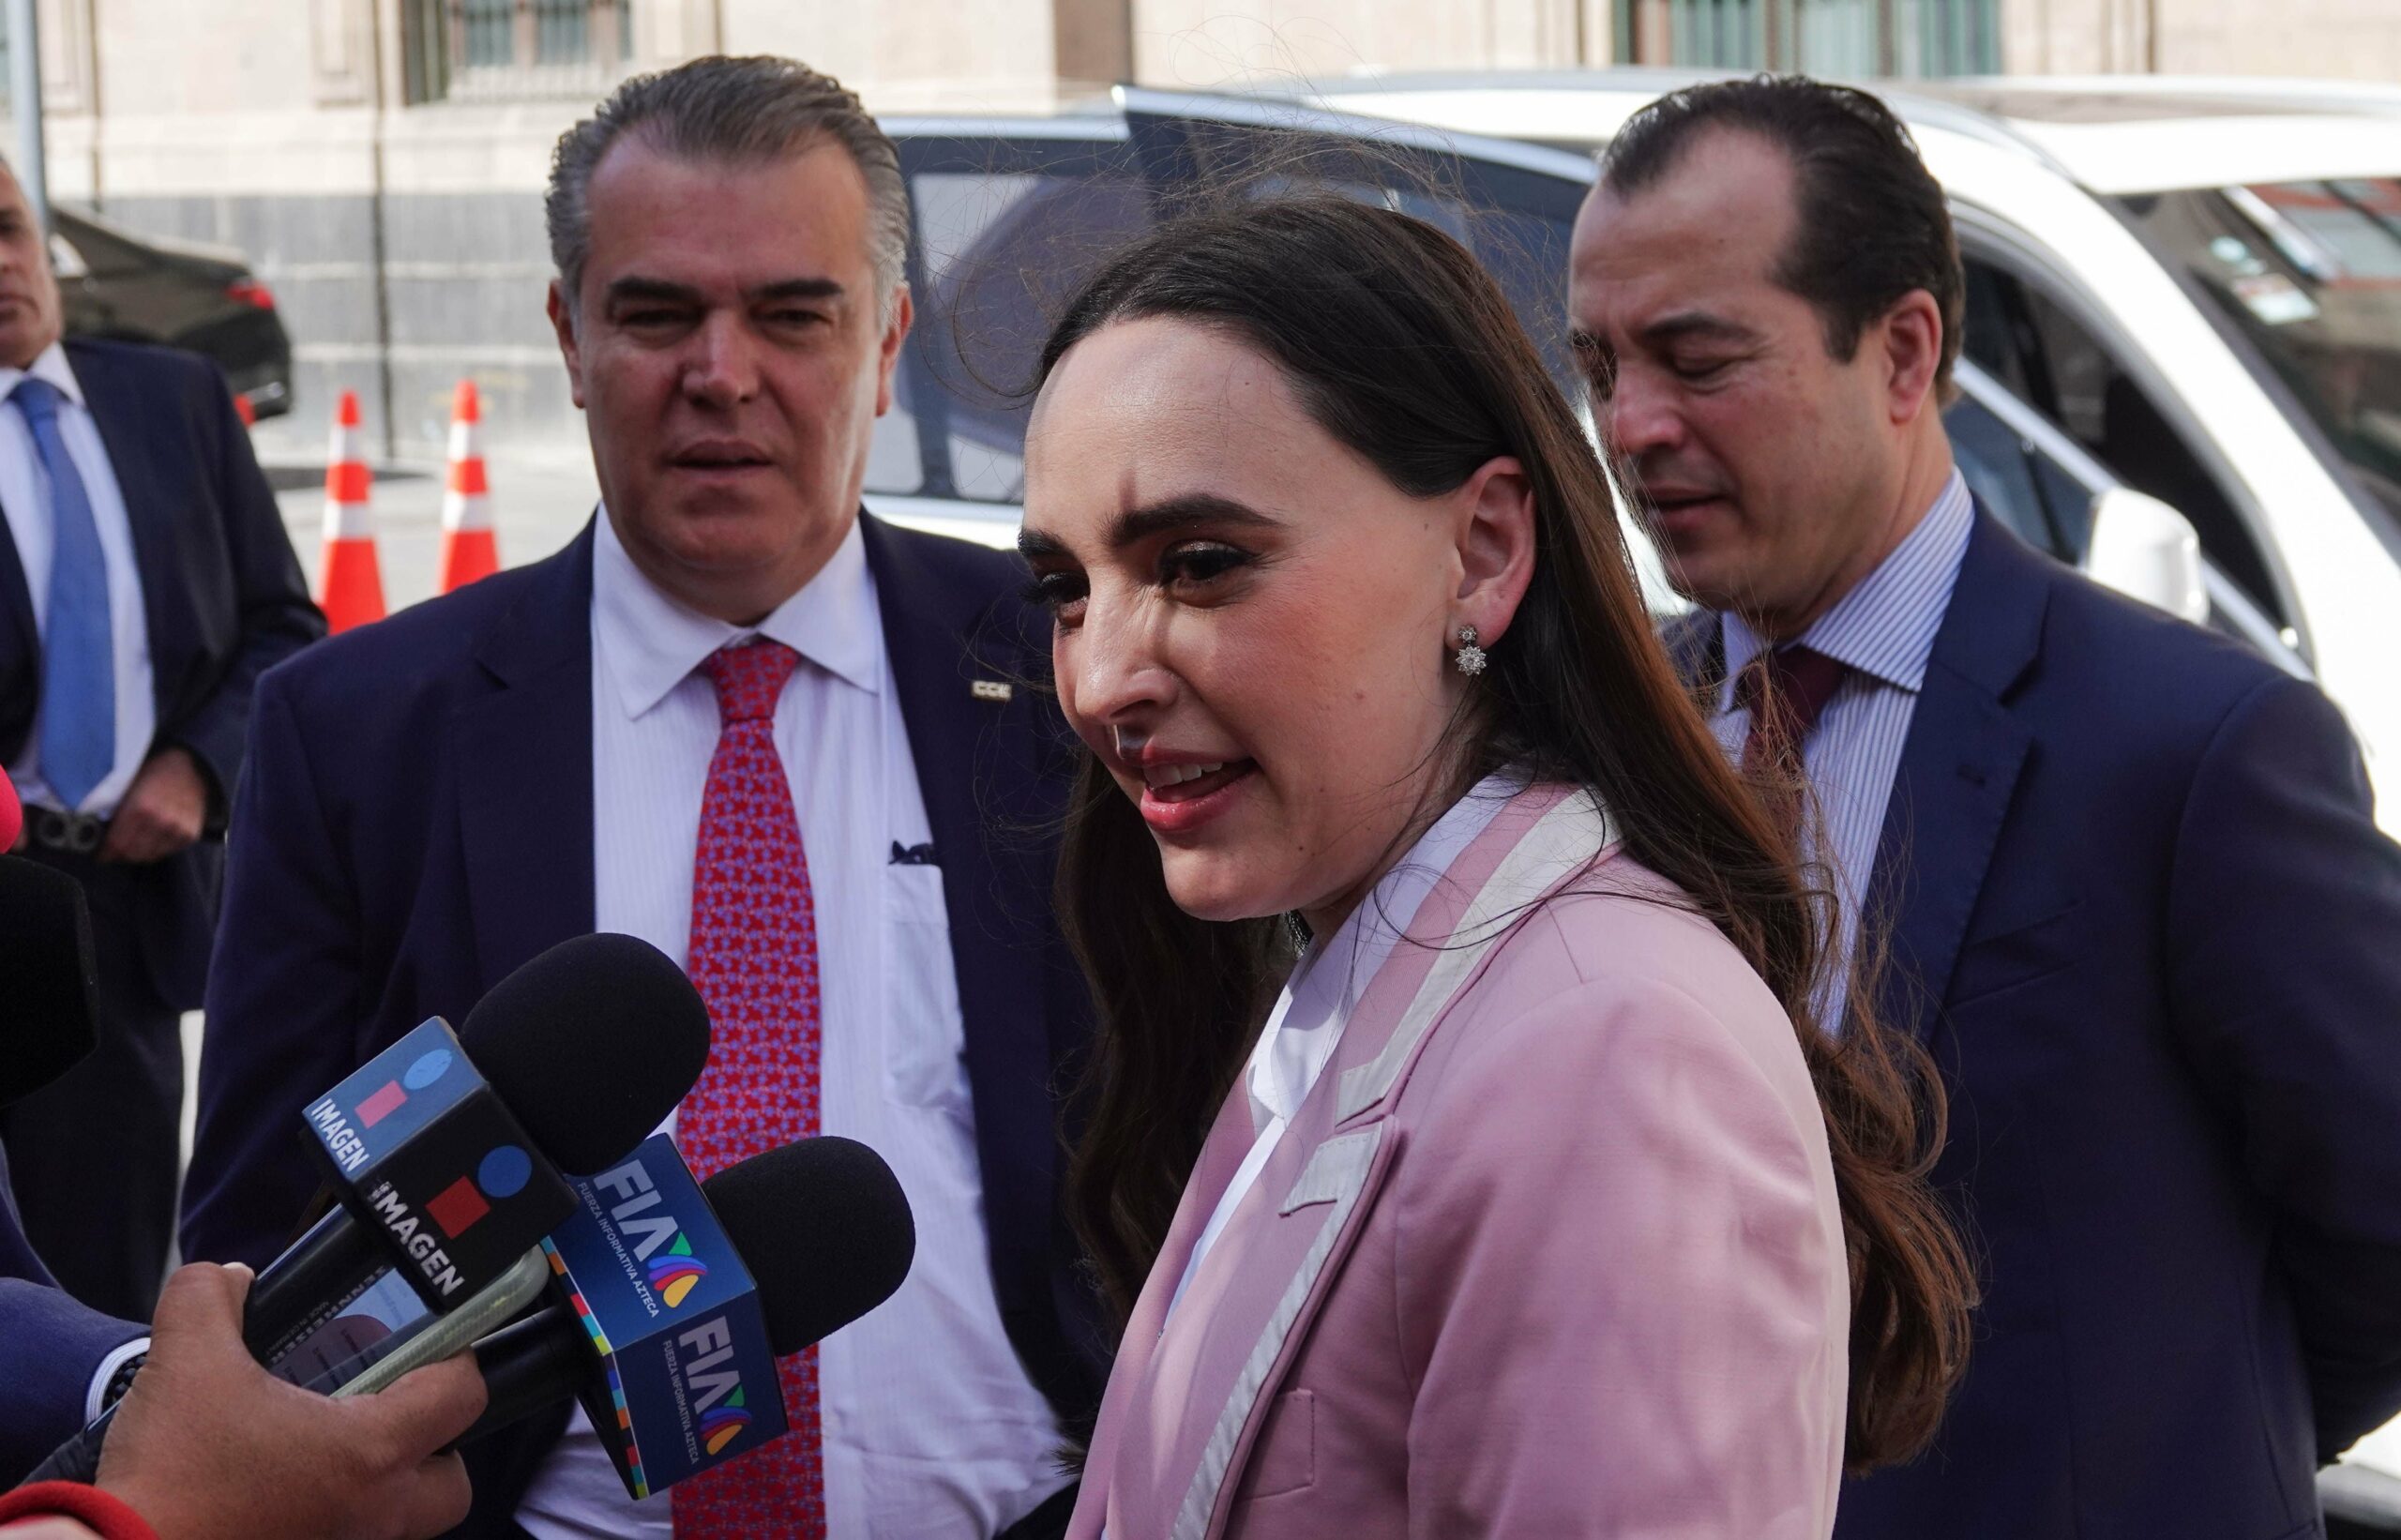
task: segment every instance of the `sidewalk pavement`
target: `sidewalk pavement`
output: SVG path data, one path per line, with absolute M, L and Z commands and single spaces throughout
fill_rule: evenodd
M 589 458 L 581 453 L 502 456 L 487 454 L 487 467 L 500 557 L 503 566 L 523 565 L 552 553 L 574 537 L 593 513 L 599 494 Z M 376 465 L 371 503 L 386 610 L 395 611 L 435 596 L 441 539 L 441 508 L 447 473 L 441 464 Z M 318 585 L 324 531 L 324 464 L 321 458 L 308 461 L 270 458 L 264 464 L 312 591 Z

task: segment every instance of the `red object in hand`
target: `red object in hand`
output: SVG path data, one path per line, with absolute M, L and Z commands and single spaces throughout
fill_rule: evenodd
M 160 1540 L 156 1532 L 137 1512 L 109 1493 L 77 1483 L 52 1481 L 22 1486 L 0 1496 L 0 1533 L 17 1527 L 18 1522 L 51 1517 L 70 1517 L 88 1527 L 105 1540 Z
M 23 823 L 22 808 L 13 785 L 4 771 L 0 771 L 0 853 L 13 848 L 21 831 Z

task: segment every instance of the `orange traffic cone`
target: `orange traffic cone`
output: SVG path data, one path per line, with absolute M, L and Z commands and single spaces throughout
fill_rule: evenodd
M 443 506 L 443 540 L 438 591 L 446 594 L 497 571 L 496 534 L 492 528 L 485 462 L 481 449 L 478 394 L 472 380 L 461 380 L 456 387 L 449 442 L 448 481 Z
M 370 473 L 359 448 L 360 411 L 355 392 L 345 390 L 340 394 L 327 465 L 324 555 L 320 599 L 331 630 L 337 632 L 382 619 L 385 612 L 370 506 Z

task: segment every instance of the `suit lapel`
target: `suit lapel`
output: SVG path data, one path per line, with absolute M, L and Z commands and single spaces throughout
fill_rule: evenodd
M 2037 656 L 2048 590 L 2037 558 L 1980 511 L 1913 710 L 1880 838 L 1867 904 L 1890 938 L 1891 955 L 1883 991 L 1887 1019 L 1925 1034 L 1945 989 L 2033 737 L 2007 708 L 2007 694 Z
M 1059 1141 L 1050 1080 L 1060 1054 L 1049 1036 L 1043 926 L 1050 870 L 1048 846 L 1025 831 L 1056 825 L 1057 808 L 1020 804 L 1045 782 L 1043 765 L 1003 762 L 1044 741 L 1034 715 L 1048 708 L 1030 688 L 996 688 L 1027 667 L 1023 657 L 982 657 L 984 651 L 1012 652 L 1011 638 L 986 632 L 995 623 L 995 594 L 925 559 L 919 539 L 862 513 L 862 539 L 876 586 L 886 650 L 942 880 L 961 1015 L 996 1290 L 1014 1341 L 1034 1319 L 1056 1313 L 1047 1282 Z M 1065 1387 L 1043 1385 L 1056 1399 Z
M 21 735 L 29 729 L 39 693 L 39 642 L 29 587 L 13 538 L 0 526 L 0 611 L 6 613 L 0 620 L 0 761 L 14 759 L 22 746 Z
M 1200 1540 L 1222 1533 L 1232 1489 L 1280 1382 L 1404 1143 L 1390 1113 L 1421 1046 L 1533 901 L 1586 869 L 1611 836 L 1589 800 L 1546 786 L 1519 795 L 1453 862 L 1411 923 L 1409 935 L 1428 944 L 1399 944 L 1369 982 L 1331 1061 L 1197 1272 L 1180 1306 L 1167 1310 L 1197 1240 L 1253 1139 L 1246 1095 L 1238 1086 L 1215 1128 L 1129 1329 L 1089 1468 L 1108 1472 L 1108 1518 L 1112 1531 Z
M 481 984 L 486 989 L 551 945 L 591 930 L 595 923 L 591 616 L 593 529 L 589 524 L 574 542 L 551 559 L 477 653 L 495 687 L 491 694 L 461 709 L 452 721 L 459 744 L 459 800 L 462 853 Z

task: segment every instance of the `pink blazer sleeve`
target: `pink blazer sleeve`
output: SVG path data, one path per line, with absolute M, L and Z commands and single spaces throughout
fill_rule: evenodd
M 1592 981 L 1512 1019 L 1479 1022 L 1444 1071 L 1399 1173 L 1397 1286 L 1405 1361 L 1425 1364 L 1408 1434 L 1411 1535 L 1671 1540 L 1820 1540 L 1830 1532 L 1839 1472 L 1847 1366 L 1848 1280 L 1823 1128 L 1790 1028 L 1754 979 L 1743 989 L 1703 988 L 1713 1009 L 1654 974 Z

